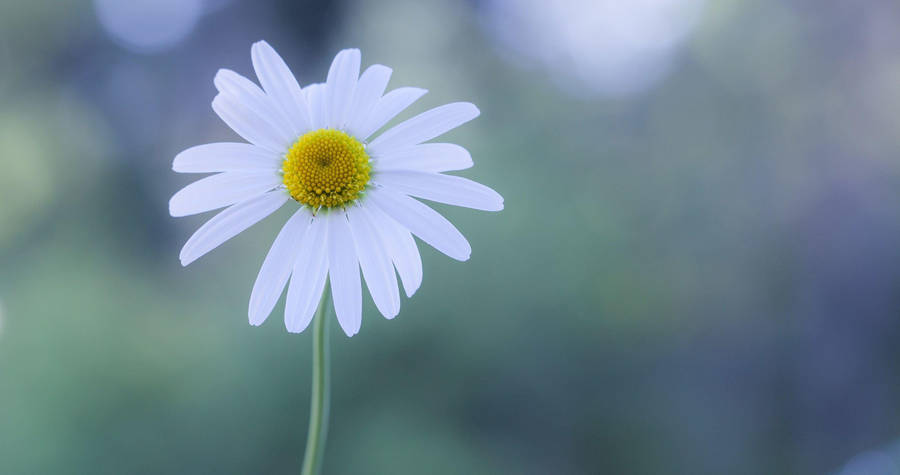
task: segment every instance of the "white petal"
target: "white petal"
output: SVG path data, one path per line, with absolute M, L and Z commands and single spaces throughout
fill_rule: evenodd
M 253 66 L 257 76 L 264 89 L 276 105 L 283 111 L 291 125 L 293 133 L 298 136 L 311 129 L 306 99 L 295 77 L 278 53 L 266 41 L 259 41 L 252 46 L 251 55 Z
M 371 114 L 372 110 L 384 92 L 392 73 L 391 69 L 385 66 L 376 64 L 371 66 L 365 70 L 359 79 L 349 111 L 349 115 L 346 122 L 346 129 L 350 135 L 361 138 L 359 134 L 367 119 Z
M 441 135 L 477 117 L 480 113 L 477 107 L 473 104 L 465 102 L 458 102 L 440 106 L 422 113 L 395 126 L 385 132 L 371 142 L 368 149 L 375 155 L 383 154 L 395 149 L 402 148 L 421 143 Z
M 423 273 L 421 258 L 414 239 L 408 230 L 387 215 L 376 206 L 362 206 L 370 215 L 376 228 L 386 244 L 397 272 L 400 276 L 407 297 L 411 297 L 418 289 L 422 283 Z
M 212 107 L 219 117 L 230 127 L 243 138 L 252 143 L 280 155 L 285 153 L 292 142 L 276 131 L 271 122 L 266 118 L 262 117 L 245 105 L 237 101 L 231 96 L 220 93 L 213 100 Z
M 345 213 L 340 211 L 333 211 L 327 216 L 328 226 L 328 249 L 329 273 L 335 310 L 338 321 L 347 336 L 353 336 L 359 331 L 361 324 L 361 311 L 362 305 L 361 286 L 358 263 L 353 240 Z
M 222 173 L 203 178 L 188 185 L 179 191 L 170 199 L 169 206 L 170 214 L 174 217 L 180 217 L 205 212 L 223 207 L 258 196 L 272 189 L 283 181 L 274 171 L 250 172 L 236 171 Z
M 310 222 L 311 215 L 306 208 L 300 208 L 288 221 L 277 236 L 262 265 L 252 290 L 249 303 L 248 316 L 251 325 L 259 325 L 264 322 L 274 307 L 283 290 L 290 275 L 299 250 L 298 244 L 302 241 L 305 232 Z
M 386 246 L 379 233 L 372 224 L 371 220 L 363 206 L 350 209 L 347 213 L 360 266 L 371 296 L 377 308 L 386 318 L 391 319 L 399 313 L 400 305 L 399 291 L 395 273 Z
M 326 84 L 322 83 L 318 83 L 310 85 L 303 89 L 305 95 L 307 100 L 309 110 L 311 129 L 316 130 L 326 127 Z
M 377 170 L 413 170 L 427 172 L 440 172 L 460 170 L 470 168 L 473 164 L 472 158 L 467 150 L 459 145 L 446 143 L 424 143 L 400 149 L 393 150 L 381 156 L 373 156 L 373 160 L 377 162 Z
M 285 311 L 285 326 L 288 331 L 294 333 L 302 332 L 309 324 L 313 317 L 322 295 L 328 271 L 327 250 L 327 223 L 325 219 L 313 218 L 300 246 L 299 252 L 294 264 L 291 279 L 286 298 Z
M 365 123 L 358 131 L 356 137 L 362 140 L 366 139 L 376 131 L 382 127 L 391 119 L 408 107 L 425 94 L 427 90 L 419 88 L 409 87 L 402 87 L 393 90 L 386 94 L 377 102 Z
M 422 260 L 415 241 L 411 233 L 407 230 L 395 225 L 395 231 L 398 235 L 398 239 L 396 243 L 396 252 L 392 255 L 392 259 L 403 284 L 407 297 L 411 297 L 420 288 L 423 278 Z
M 197 259 L 261 220 L 280 208 L 290 195 L 281 190 L 276 190 L 232 206 L 219 213 L 204 224 L 194 233 L 183 247 L 179 256 L 182 265 L 186 266 Z
M 410 197 L 382 187 L 374 190 L 368 194 L 373 203 L 414 234 L 439 251 L 454 259 L 462 261 L 468 260 L 471 253 L 471 248 L 468 242 L 452 224 L 434 210 Z
M 274 105 L 269 97 L 254 83 L 248 79 L 228 69 L 220 69 L 214 79 L 214 84 L 220 93 L 249 108 L 258 116 L 265 119 L 271 125 L 273 134 L 277 134 L 280 141 L 290 141 L 295 135 L 282 110 Z
M 429 200 L 452 205 L 487 211 L 498 211 L 504 208 L 503 198 L 495 191 L 485 186 L 462 177 L 426 172 L 403 170 L 380 171 L 372 179 L 377 183 L 409 195 Z
M 173 170 L 180 173 L 209 173 L 226 171 L 277 170 L 282 162 L 282 158 L 275 154 L 252 144 L 242 143 L 209 143 L 188 148 L 177 155 L 173 162 Z
M 327 126 L 336 129 L 340 129 L 344 127 L 348 114 L 349 108 L 359 76 L 360 66 L 360 51 L 356 49 L 346 49 L 339 52 L 335 57 L 328 72 L 327 81 Z

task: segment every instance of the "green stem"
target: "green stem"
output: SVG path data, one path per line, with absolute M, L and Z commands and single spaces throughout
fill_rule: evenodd
M 328 423 L 330 391 L 330 366 L 329 359 L 326 309 L 329 302 L 330 288 L 327 282 L 314 318 L 313 327 L 312 390 L 311 394 L 309 428 L 301 475 L 319 475 L 321 468 Z

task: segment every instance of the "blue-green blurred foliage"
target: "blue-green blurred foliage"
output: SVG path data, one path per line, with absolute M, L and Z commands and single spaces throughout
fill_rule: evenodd
M 826 473 L 839 471 L 850 458 L 900 437 L 900 32 L 900 5 L 889 1 L 790 0 L 649 0 L 599 13 L 589 10 L 560 19 L 600 29 L 635 9 L 692 3 L 697 15 L 670 47 L 633 71 L 628 54 L 563 29 L 524 30 L 517 15 L 543 2 L 453 1 L 320 2 L 211 0 L 163 4 L 200 6 L 183 31 L 147 30 L 172 37 L 139 38 L 115 33 L 115 0 L 0 2 L 0 473 L 287 473 L 297 471 L 304 444 L 309 388 L 310 334 L 286 334 L 280 305 L 260 329 L 246 324 L 248 294 L 269 244 L 288 214 L 281 211 L 185 269 L 178 264 L 178 249 L 207 216 L 173 219 L 167 215 L 167 198 L 192 179 L 169 170 L 174 154 L 196 144 L 237 138 L 212 113 L 213 75 L 224 66 L 251 77 L 250 44 L 264 37 L 278 49 L 304 83 L 321 81 L 336 50 L 358 45 L 365 65 L 383 63 L 395 69 L 391 86 L 417 85 L 432 91 L 402 117 L 451 101 L 473 100 L 483 115 L 445 138 L 468 147 L 477 165 L 463 174 L 493 187 L 505 196 L 506 210 L 496 214 L 438 206 L 472 242 L 472 260 L 458 264 L 421 243 L 425 282 L 395 320 L 386 322 L 366 299 L 362 331 L 350 340 L 332 326 L 334 387 L 325 473 L 372 474 Z M 519 51 L 569 40 L 571 65 L 600 64 L 579 72 L 534 58 Z M 623 39 L 654 35 L 652 22 L 623 29 Z

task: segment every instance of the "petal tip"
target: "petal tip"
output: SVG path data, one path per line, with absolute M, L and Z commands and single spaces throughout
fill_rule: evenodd
M 370 66 L 369 66 L 368 70 L 376 71 L 380 70 L 381 71 L 386 71 L 388 75 L 389 74 L 393 72 L 392 68 L 389 67 L 385 65 L 379 64 L 374 64 Z
M 422 282 L 421 278 L 414 280 L 410 285 L 408 289 L 404 283 L 403 288 L 407 298 L 411 298 L 420 288 Z
M 469 120 L 476 118 L 480 115 L 480 110 L 475 104 L 468 102 L 466 102 L 467 106 L 469 110 L 469 114 L 471 115 L 471 119 Z
M 228 86 L 227 82 L 229 79 L 229 77 L 233 72 L 224 68 L 219 68 L 216 73 L 213 80 L 214 86 L 219 93 L 223 93 Z
M 249 324 L 252 326 L 259 326 L 267 319 L 265 318 L 259 319 L 254 315 L 249 313 L 248 318 Z
M 252 291 L 251 293 L 248 311 L 248 321 L 251 326 L 259 326 L 267 319 L 268 315 L 263 316 L 260 319 L 260 313 L 261 313 L 257 307 L 259 306 L 259 295 L 254 295 Z
M 183 156 L 184 152 L 180 152 L 180 153 L 176 155 L 172 162 L 171 167 L 173 171 L 177 173 L 181 173 L 183 169 L 183 158 L 179 158 Z
M 305 328 L 300 329 L 300 328 L 290 326 L 286 325 L 286 331 L 289 333 L 294 334 L 298 334 L 302 333 L 305 329 Z
M 169 211 L 170 216 L 175 217 L 180 217 L 185 216 L 178 209 L 178 204 L 176 200 L 177 194 L 171 198 L 168 205 Z

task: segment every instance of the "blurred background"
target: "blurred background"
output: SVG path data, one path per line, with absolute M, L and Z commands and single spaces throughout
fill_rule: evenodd
M 286 334 L 280 304 L 260 329 L 247 325 L 246 307 L 253 281 L 287 207 L 185 269 L 177 262 L 178 249 L 210 214 L 173 220 L 166 211 L 169 196 L 196 177 L 171 172 L 173 155 L 195 144 L 238 138 L 212 113 L 213 75 L 222 66 L 252 77 L 251 42 L 266 38 L 285 58 L 303 83 L 323 81 L 331 58 L 342 47 L 361 47 L 364 66 L 380 62 L 395 68 L 390 87 L 416 85 L 431 91 L 400 119 L 452 100 L 478 103 L 482 116 L 445 137 L 470 149 L 477 166 L 461 173 L 499 190 L 507 205 L 498 215 L 436 205 L 469 237 L 473 259 L 459 264 L 421 243 L 426 280 L 394 321 L 383 320 L 366 295 L 362 331 L 350 340 L 332 326 L 333 402 L 325 474 L 899 474 L 900 463 L 900 4 L 891 0 L 563 0 L 412 1 L 4 0 L 0 4 L 0 474 L 297 473 L 305 441 L 309 396 L 310 334 Z

